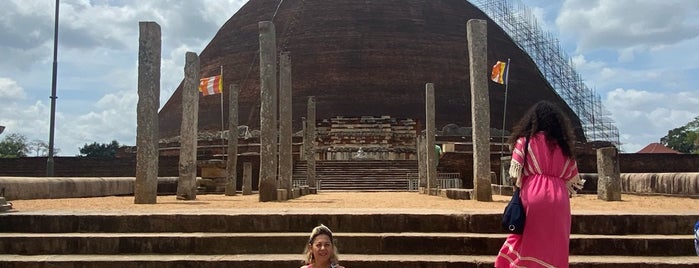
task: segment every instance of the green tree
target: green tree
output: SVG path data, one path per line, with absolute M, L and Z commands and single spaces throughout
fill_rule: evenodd
M 48 154 L 48 145 L 46 142 L 39 140 L 32 140 L 28 145 L 30 151 L 34 153 L 36 157 L 37 156 L 47 156 Z
M 27 143 L 27 139 L 24 135 L 13 133 L 6 136 L 0 143 L 0 158 L 11 158 L 26 157 L 30 150 Z
M 85 157 L 100 158 L 115 158 L 117 150 L 122 146 L 114 139 L 111 143 L 98 144 L 96 141 L 91 144 L 85 144 L 83 147 L 79 148 L 81 155 Z
M 692 153 L 696 154 L 699 153 L 699 117 L 696 117 L 694 120 L 681 127 L 670 130 L 667 135 L 661 138 L 660 142 L 664 145 L 677 151 L 684 153 Z

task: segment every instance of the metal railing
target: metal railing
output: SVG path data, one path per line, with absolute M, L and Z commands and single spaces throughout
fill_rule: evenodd
M 438 189 L 462 188 L 462 181 L 460 177 L 460 173 L 437 173 L 437 180 L 438 186 L 437 184 Z M 406 175 L 408 187 L 408 191 L 417 191 L 419 186 L 419 182 L 418 173 L 408 173 Z
M 306 179 L 292 179 L 292 188 L 300 188 L 302 186 L 308 186 L 307 181 Z

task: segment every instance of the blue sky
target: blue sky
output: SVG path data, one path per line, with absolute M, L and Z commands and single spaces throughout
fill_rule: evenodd
M 699 1 L 669 0 L 627 0 L 623 1 L 567 0 L 562 1 L 522 0 L 535 14 L 542 29 L 558 36 L 563 49 L 571 58 L 588 87 L 596 91 L 619 129 L 623 151 L 634 152 L 666 135 L 668 130 L 682 126 L 699 115 L 699 88 L 693 79 L 699 70 Z M 246 1 L 226 0 L 167 0 L 149 1 L 127 0 L 61 0 L 60 12 L 57 90 L 58 90 L 55 143 L 60 155 L 71 156 L 79 153 L 78 148 L 92 142 L 105 143 L 116 140 L 123 144 L 134 145 L 136 128 L 138 21 L 154 21 L 162 25 L 162 56 L 161 105 L 165 103 L 183 76 L 184 54 L 188 51 L 201 52 L 216 32 Z M 7 126 L 0 139 L 10 133 L 24 134 L 30 140 L 48 141 L 53 44 L 54 0 L 2 0 L 0 6 L 0 125 Z

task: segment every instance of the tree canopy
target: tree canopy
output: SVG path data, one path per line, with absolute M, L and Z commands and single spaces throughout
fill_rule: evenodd
M 98 144 L 96 141 L 91 144 L 85 144 L 83 147 L 79 148 L 81 156 L 95 158 L 115 158 L 117 150 L 122 147 L 115 139 L 110 143 Z
M 688 153 L 699 154 L 699 116 L 692 121 L 681 127 L 676 128 L 668 131 L 667 135 L 661 138 L 660 142 L 664 145 L 677 151 L 684 153 Z
M 48 156 L 48 151 L 49 147 L 47 143 L 41 140 L 35 139 L 37 140 L 28 141 L 25 135 L 14 133 L 6 136 L 0 143 L 0 158 L 13 158 L 33 156 L 40 157 Z M 54 156 L 61 150 L 58 148 L 54 148 Z
M 24 135 L 13 133 L 6 136 L 0 143 L 0 158 L 11 158 L 26 157 L 30 150 L 30 149 L 27 143 L 27 139 Z

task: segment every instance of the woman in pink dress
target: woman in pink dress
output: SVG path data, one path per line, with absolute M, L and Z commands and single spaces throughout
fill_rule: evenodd
M 571 212 L 569 199 L 582 185 L 574 158 L 574 136 L 568 119 L 554 104 L 543 101 L 538 103 L 527 112 L 514 130 L 509 142 L 514 147 L 509 173 L 511 177 L 516 178 L 516 186 L 520 188 L 521 199 L 526 212 L 526 220 L 523 234 L 509 234 L 495 261 L 496 268 L 515 267 L 569 267 L 569 240 L 571 224 Z M 524 147 L 528 140 L 526 163 L 524 163 Z

